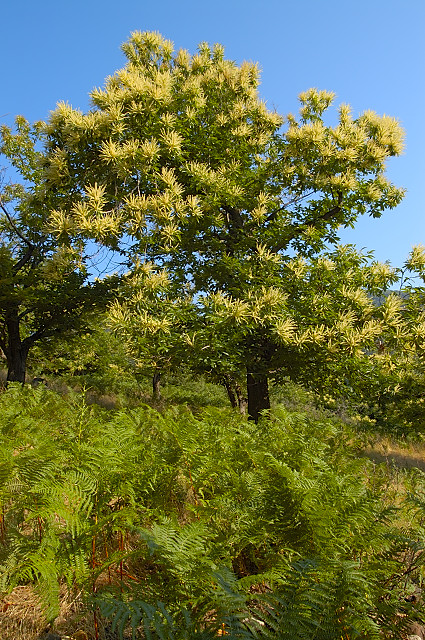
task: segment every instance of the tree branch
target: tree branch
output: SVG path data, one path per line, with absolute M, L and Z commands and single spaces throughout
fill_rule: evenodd
M 32 245 L 27 251 L 21 259 L 14 265 L 13 270 L 13 274 L 16 275 L 19 271 L 31 258 L 33 254 L 35 247 Z
M 7 210 L 0 198 L 0 208 L 4 213 L 10 225 L 13 230 L 17 235 L 28 247 L 26 252 L 18 262 L 14 265 L 13 270 L 13 274 L 16 275 L 19 271 L 31 258 L 33 254 L 35 249 L 35 245 L 28 240 L 19 230 L 16 225 L 12 217 Z
M 287 207 L 314 194 L 315 192 L 313 189 L 312 191 L 301 196 L 298 196 L 287 202 L 277 209 L 276 209 L 269 214 L 265 221 L 267 223 L 272 221 L 276 219 L 278 213 L 285 210 L 286 208 Z
M 18 236 L 29 248 L 34 246 L 19 230 L 16 226 L 13 219 L 7 210 L 0 198 L 0 207 L 3 211 L 10 225 L 14 231 Z
M 285 237 L 285 242 L 278 245 L 273 248 L 274 251 L 278 251 L 282 249 L 292 240 L 302 233 L 309 225 L 322 221 L 328 222 L 336 215 L 342 211 L 342 202 L 343 196 L 341 192 L 338 192 L 338 203 L 333 207 L 318 217 L 311 220 L 306 220 L 300 224 L 294 225 L 290 234 L 289 237 Z
M 31 348 L 34 343 L 41 338 L 46 337 L 47 334 L 48 336 L 49 330 L 46 326 L 42 326 L 29 336 L 28 336 L 23 340 L 22 341 L 22 345 L 25 347 Z
M 230 222 L 234 228 L 239 230 L 244 228 L 244 226 L 240 210 L 230 206 L 226 205 L 222 205 L 221 208 L 225 211 L 226 215 L 225 218 L 227 223 L 229 227 L 229 231 L 232 231 L 232 229 L 229 225 Z

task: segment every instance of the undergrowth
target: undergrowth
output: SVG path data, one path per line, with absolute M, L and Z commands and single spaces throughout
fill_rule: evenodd
M 256 425 L 223 408 L 202 408 L 195 414 L 185 406 L 171 407 L 160 412 L 146 405 L 129 410 L 106 411 L 81 399 L 66 399 L 43 388 L 33 389 L 12 385 L 0 395 L 0 592 L 7 593 L 18 585 L 34 584 L 49 621 L 54 622 L 59 610 L 59 592 L 65 586 L 71 592 L 80 592 L 93 616 L 93 638 L 98 634 L 98 620 L 108 618 L 119 637 L 129 631 L 133 638 L 207 639 L 222 635 L 241 639 L 334 640 L 357 638 L 399 638 L 411 620 L 422 620 L 421 604 L 410 595 L 420 587 L 424 568 L 425 485 L 421 472 L 406 474 L 402 496 L 396 500 L 386 475 L 371 462 L 356 455 L 355 435 L 346 425 L 319 415 L 314 418 L 277 406 L 271 418 Z

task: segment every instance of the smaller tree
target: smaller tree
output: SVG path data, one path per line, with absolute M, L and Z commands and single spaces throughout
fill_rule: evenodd
M 79 330 L 90 322 L 90 314 L 106 304 L 116 283 L 116 277 L 90 283 L 84 257 L 77 249 L 59 243 L 54 234 L 49 231 L 48 220 L 50 213 L 47 201 L 36 206 L 40 168 L 40 154 L 36 149 L 41 125 L 30 126 L 23 118 L 17 118 L 17 131 L 14 135 L 7 127 L 2 127 L 0 151 L 21 175 L 27 185 L 10 184 L 4 187 L 0 197 L 0 346 L 7 363 L 7 380 L 24 383 L 28 353 L 35 343 L 54 334 L 68 334 Z M 28 199 L 32 198 L 32 207 L 28 206 Z

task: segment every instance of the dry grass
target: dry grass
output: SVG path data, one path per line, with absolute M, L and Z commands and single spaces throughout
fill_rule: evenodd
M 18 586 L 6 597 L 0 601 L 0 640 L 96 640 L 93 613 L 88 611 L 81 598 L 81 594 L 71 594 L 63 587 L 60 602 L 60 613 L 52 626 L 47 625 L 37 594 L 31 586 Z M 98 640 L 118 640 L 118 635 L 112 632 L 109 624 L 104 624 L 98 619 Z
M 15 588 L 5 599 L 0 602 L 0 627 L 2 640 L 31 640 L 42 637 L 42 633 L 46 626 L 46 623 L 39 604 L 38 599 L 31 587 L 23 586 Z
M 376 463 L 385 463 L 389 466 L 400 469 L 411 469 L 415 468 L 425 472 L 425 444 L 421 443 L 414 444 L 409 444 L 404 446 L 387 438 L 380 438 L 374 444 L 369 446 L 364 449 L 363 454 Z

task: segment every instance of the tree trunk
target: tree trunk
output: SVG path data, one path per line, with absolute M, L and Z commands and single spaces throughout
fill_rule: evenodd
M 247 372 L 247 384 L 248 406 L 248 418 L 258 423 L 261 414 L 270 410 L 270 402 L 268 384 L 268 378 L 266 374 L 258 374 Z
M 231 405 L 233 409 L 234 408 L 238 407 L 238 402 L 235 391 L 234 391 L 232 383 L 230 376 L 226 375 L 224 375 L 222 379 L 225 388 Z
M 17 311 L 13 311 L 6 320 L 7 332 L 7 345 L 6 354 L 8 370 L 7 377 L 7 382 L 18 382 L 25 383 L 26 364 L 29 349 L 29 345 L 26 341 L 22 341 L 20 337 L 20 323 Z
M 240 415 L 245 416 L 247 415 L 248 402 L 247 398 L 245 396 L 241 396 L 238 400 L 238 406 Z
M 235 392 L 237 399 L 238 404 L 239 412 L 241 415 L 245 416 L 247 412 L 247 399 L 245 395 L 243 393 L 241 387 L 237 381 L 235 381 Z
M 153 375 L 152 381 L 153 395 L 154 400 L 160 400 L 161 398 L 161 394 L 160 385 L 161 375 L 159 372 L 155 372 Z
M 247 405 L 247 400 L 243 393 L 238 381 L 233 378 L 228 374 L 225 374 L 222 378 L 222 383 L 226 389 L 229 400 L 231 404 L 232 408 L 238 408 L 240 415 L 246 415 Z

